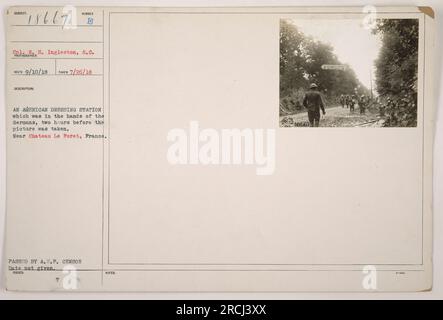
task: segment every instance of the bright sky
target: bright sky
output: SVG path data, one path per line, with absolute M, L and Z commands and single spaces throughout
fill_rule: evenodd
M 369 89 L 370 87 L 370 71 L 374 64 L 374 60 L 377 58 L 381 45 L 381 38 L 377 35 L 373 35 L 370 30 L 365 29 L 361 19 L 354 19 L 320 20 L 294 19 L 290 21 L 299 28 L 301 32 L 323 42 L 331 44 L 334 48 L 334 52 L 342 63 L 347 63 L 352 67 L 360 81 Z

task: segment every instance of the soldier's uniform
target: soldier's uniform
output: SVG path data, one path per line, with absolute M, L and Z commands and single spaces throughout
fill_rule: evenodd
M 345 99 L 346 107 L 349 108 L 351 101 L 351 99 L 349 95 L 346 95 Z
M 365 113 L 366 105 L 366 99 L 364 95 L 363 94 L 360 98 L 359 103 L 360 114 L 364 114 Z
M 307 91 L 303 100 L 303 106 L 307 109 L 308 113 L 308 117 L 311 127 L 319 125 L 320 117 L 320 108 L 325 115 L 325 110 L 323 100 L 320 93 L 316 90 L 318 85 L 311 84 L 309 92 Z
M 342 94 L 340 97 L 340 102 L 342 106 L 343 109 L 345 105 L 345 96 Z
M 354 95 L 350 96 L 350 102 L 349 107 L 350 105 L 350 111 L 354 112 L 352 111 L 354 111 L 355 100 L 356 100 Z

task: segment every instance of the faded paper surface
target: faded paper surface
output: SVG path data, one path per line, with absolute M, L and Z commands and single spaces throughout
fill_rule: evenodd
M 391 291 L 414 291 L 430 289 L 432 283 L 431 246 L 432 144 L 434 103 L 432 85 L 433 19 L 415 8 L 378 8 L 377 17 L 387 19 L 419 19 L 417 122 L 415 127 L 283 128 L 279 127 L 279 40 L 281 19 L 362 19 L 361 8 L 162 9 L 142 8 L 16 8 L 8 9 L 7 60 L 7 246 L 6 273 L 8 290 L 228 291 L 364 291 L 365 267 L 376 268 L 377 286 L 368 290 Z M 167 155 L 171 145 L 167 135 L 176 128 L 186 133 L 190 144 L 196 124 L 199 130 L 210 129 L 220 134 L 225 129 L 275 130 L 275 162 L 271 174 L 257 175 L 257 164 L 204 164 L 200 163 L 172 164 Z M 75 10 L 75 25 L 67 19 L 69 10 Z

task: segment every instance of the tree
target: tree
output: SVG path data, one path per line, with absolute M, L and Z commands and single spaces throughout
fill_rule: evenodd
M 291 88 L 300 87 L 306 85 L 305 71 L 304 69 L 305 49 L 304 36 L 291 24 L 283 20 L 282 19 L 280 29 L 280 82 L 281 96 L 283 97 L 289 94 Z
M 387 105 L 387 116 L 385 126 L 415 126 L 417 119 L 417 91 L 418 57 L 418 32 L 419 30 L 418 19 L 382 19 L 377 21 L 377 25 L 374 32 L 382 36 L 382 46 L 378 57 L 375 64 L 376 68 L 376 90 L 382 99 L 391 101 Z

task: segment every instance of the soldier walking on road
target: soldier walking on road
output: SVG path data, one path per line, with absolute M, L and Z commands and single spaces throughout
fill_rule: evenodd
M 343 108 L 344 108 L 346 100 L 345 96 L 342 94 L 341 93 L 339 100 L 342 107 Z
M 346 108 L 349 108 L 350 107 L 351 99 L 348 93 L 345 97 Z
M 350 112 L 354 112 L 356 100 L 355 95 L 351 95 L 350 97 L 349 104 Z
M 361 96 L 358 103 L 359 105 L 360 114 L 364 114 L 365 113 L 366 105 L 366 99 L 365 95 L 361 95 Z
M 320 119 L 320 108 L 322 111 L 323 115 L 325 115 L 325 110 L 323 100 L 321 95 L 318 90 L 318 86 L 314 83 L 310 84 L 310 91 L 306 92 L 305 96 L 303 100 L 303 106 L 307 109 L 309 122 L 311 127 L 318 127 Z

